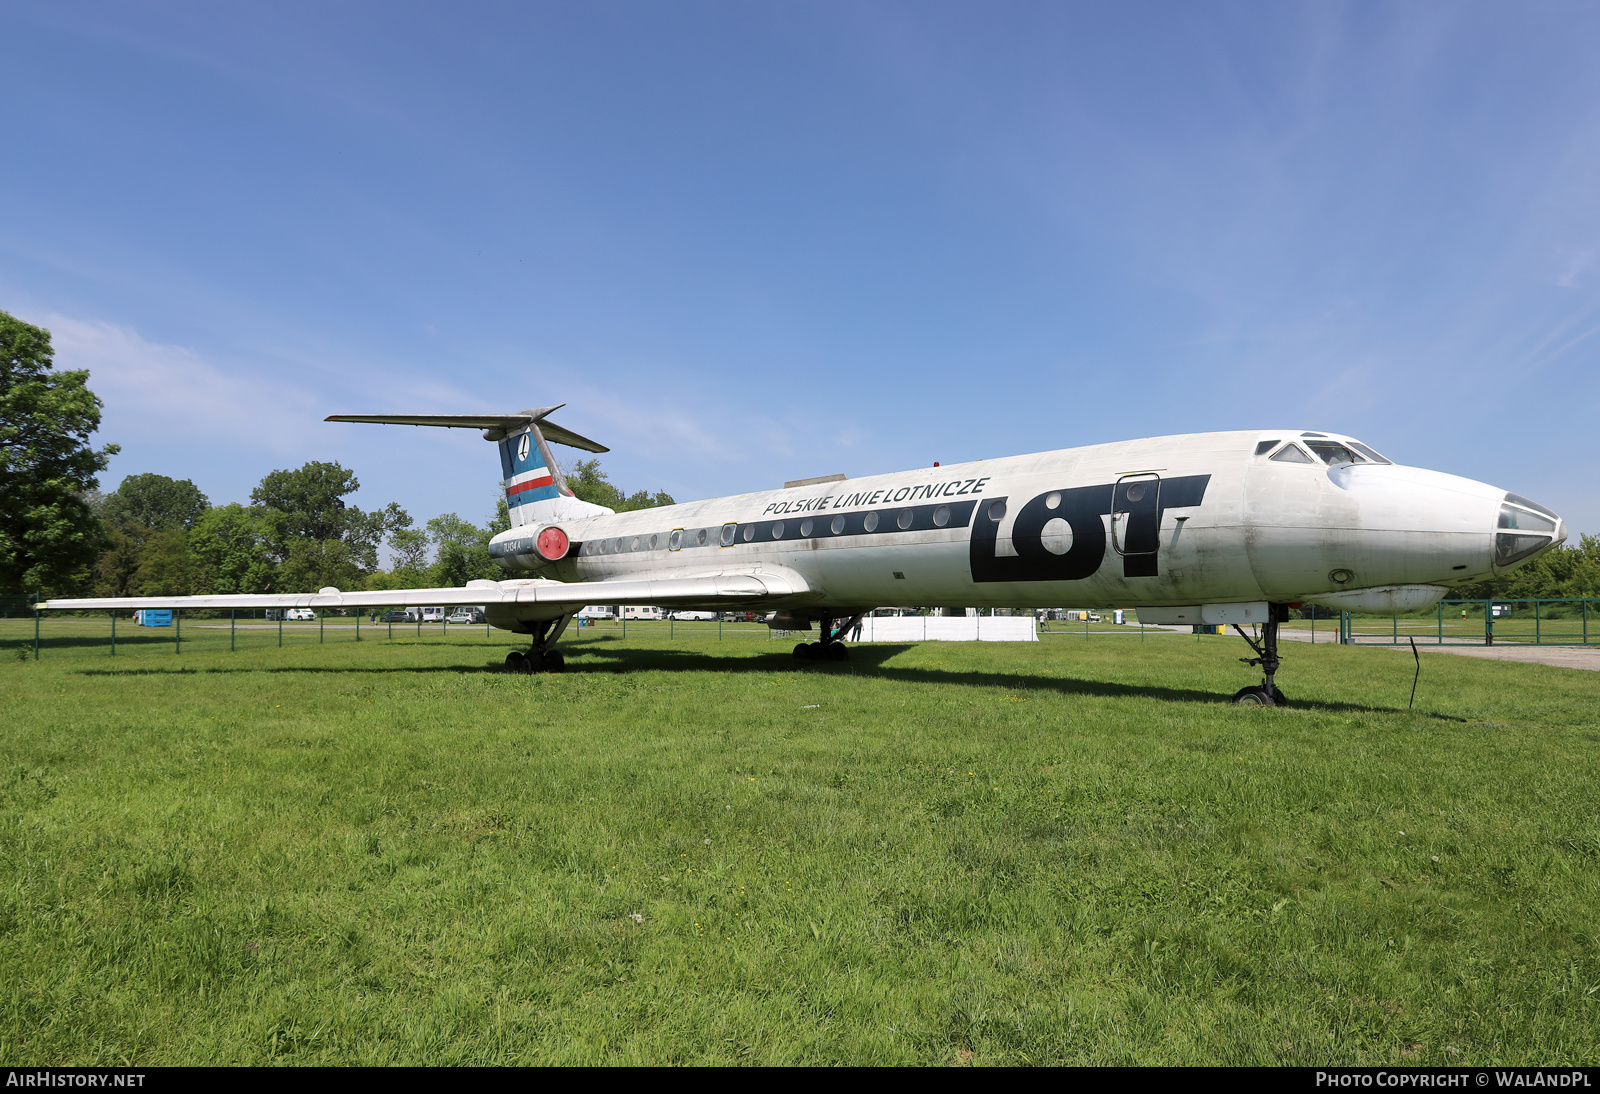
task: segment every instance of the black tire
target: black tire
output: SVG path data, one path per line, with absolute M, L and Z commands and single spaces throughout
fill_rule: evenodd
M 1289 701 L 1282 691 L 1274 686 L 1273 693 L 1274 706 L 1289 706 Z
M 544 658 L 544 671 L 548 673 L 559 673 L 564 672 L 565 666 L 564 656 L 558 651 L 549 651 Z
M 530 651 L 524 657 L 523 662 L 524 666 L 523 671 L 530 675 L 545 671 L 547 655 L 539 651 Z
M 513 651 L 507 654 L 504 664 L 505 671 L 515 673 L 523 673 L 526 671 L 525 664 L 525 656 L 519 651 Z
M 806 661 L 813 660 L 815 656 L 812 644 L 803 642 L 796 645 L 793 651 L 793 658 L 797 661 Z
M 849 652 L 847 647 L 841 642 L 835 642 L 827 644 L 825 657 L 836 662 L 843 662 L 849 660 Z
M 1242 706 L 1262 706 L 1269 707 L 1277 705 L 1262 686 L 1254 686 L 1241 689 L 1232 697 L 1232 704 Z

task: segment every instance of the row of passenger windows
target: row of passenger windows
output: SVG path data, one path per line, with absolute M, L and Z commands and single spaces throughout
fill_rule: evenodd
M 676 529 L 664 537 L 660 534 L 590 541 L 584 544 L 582 554 L 612 554 L 661 549 L 664 538 L 666 549 L 675 551 L 687 546 L 707 546 L 715 528 Z M 822 518 L 802 517 L 796 529 L 800 538 L 810 538 L 824 527 L 833 535 L 842 535 L 849 525 L 846 515 L 837 515 L 825 524 Z M 718 541 L 721 546 L 731 546 L 739 539 L 752 543 L 758 534 L 759 523 L 721 525 Z M 892 516 L 871 510 L 862 519 L 862 530 L 867 533 L 876 532 Z M 914 509 L 906 508 L 892 515 L 893 528 L 910 529 L 915 521 Z M 796 527 L 793 523 L 780 520 L 771 523 L 766 530 L 772 540 L 783 540 L 786 531 Z M 939 528 L 948 526 L 952 517 L 951 506 L 941 505 L 932 512 L 932 523 Z
M 1324 434 L 1302 433 L 1300 441 L 1286 444 L 1269 458 L 1274 462 L 1312 464 L 1316 462 L 1301 446 L 1302 444 L 1326 464 L 1359 463 L 1391 464 L 1391 462 L 1367 446 L 1355 441 L 1344 442 L 1328 439 Z M 1260 441 L 1254 450 L 1257 456 L 1263 455 L 1283 443 L 1281 438 Z

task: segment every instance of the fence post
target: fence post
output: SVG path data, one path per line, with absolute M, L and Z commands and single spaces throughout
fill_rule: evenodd
M 1586 597 L 1581 603 L 1583 626 L 1582 625 L 1583 644 L 1588 645 L 1587 610 L 1588 599 Z
M 283 643 L 283 623 L 284 609 L 280 608 L 278 611 L 278 647 L 281 648 Z
M 1437 606 L 1438 610 L 1437 639 L 1437 644 L 1442 645 L 1442 607 L 1443 601 L 1441 600 Z
M 1492 600 L 1486 600 L 1484 604 L 1485 622 L 1485 645 L 1490 647 L 1493 643 L 1493 623 Z
M 1542 601 L 1536 598 L 1534 602 L 1535 608 L 1535 621 L 1536 625 L 1535 644 L 1537 645 L 1542 644 L 1541 617 L 1541 609 Z
M 175 654 L 181 654 L 181 609 L 174 609 L 173 613 L 175 628 Z
M 355 639 L 357 642 L 361 641 L 359 629 L 359 618 L 360 612 L 358 611 L 355 617 Z
M 236 652 L 236 609 L 230 609 L 230 652 Z
M 1398 615 L 1392 616 L 1392 645 L 1398 645 Z
M 40 621 L 41 613 L 38 608 L 38 598 L 36 593 L 34 605 L 35 619 L 34 652 L 34 660 L 38 662 L 39 656 Z
M 111 655 L 115 656 L 115 634 L 116 614 L 115 610 L 110 611 L 111 621 Z
M 324 643 L 324 636 L 323 609 L 319 608 L 317 611 L 317 615 L 319 626 L 319 644 Z

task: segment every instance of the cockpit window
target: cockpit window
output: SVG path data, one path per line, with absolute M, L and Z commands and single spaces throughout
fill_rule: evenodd
M 1363 458 L 1341 443 L 1330 441 L 1311 441 L 1306 444 L 1311 450 L 1327 464 L 1367 462 Z
M 1514 495 L 1507 495 L 1507 502 L 1516 499 L 1516 504 L 1502 504 L 1498 518 L 1498 528 L 1553 534 L 1556 527 L 1556 519 L 1547 518 L 1539 513 L 1530 512 L 1520 508 L 1521 500 Z
M 1555 513 L 1547 508 L 1521 496 L 1508 492 L 1504 500 L 1509 503 L 1547 516 L 1553 520 L 1560 519 Z
M 1275 462 L 1307 464 L 1315 462 L 1308 456 L 1296 444 L 1289 444 L 1269 458 Z
M 1372 462 L 1387 465 L 1393 462 L 1377 453 L 1368 446 L 1353 440 L 1348 442 L 1349 447 Z
M 1265 454 L 1280 443 L 1280 439 L 1263 440 L 1258 443 L 1255 449 L 1255 455 L 1260 456 Z

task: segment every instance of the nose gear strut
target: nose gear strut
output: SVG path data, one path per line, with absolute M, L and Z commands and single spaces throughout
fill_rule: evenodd
M 1234 705 L 1288 706 L 1287 697 L 1277 688 L 1274 678 L 1281 664 L 1278 654 L 1278 631 L 1280 618 L 1287 618 L 1288 605 L 1270 604 L 1268 621 L 1263 624 L 1260 643 L 1236 623 L 1233 627 L 1258 655 L 1253 658 L 1240 658 L 1240 662 L 1253 666 L 1260 665 L 1265 676 L 1261 685 L 1243 688 L 1232 697 Z
M 505 671 L 526 674 L 534 674 L 544 672 L 558 673 L 564 671 L 564 656 L 552 647 L 573 618 L 575 613 L 570 613 L 553 620 L 537 621 L 531 624 L 533 628 L 533 641 L 528 652 L 513 651 L 505 657 Z

